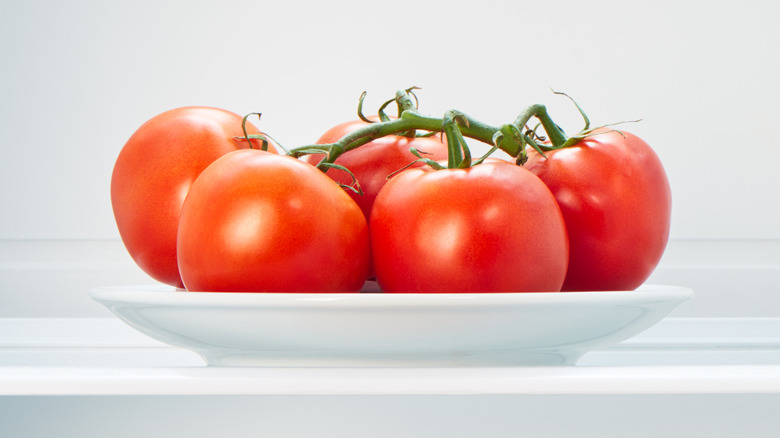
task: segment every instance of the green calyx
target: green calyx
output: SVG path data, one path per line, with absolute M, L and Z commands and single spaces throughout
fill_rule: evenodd
M 642 119 L 625 121 L 602 125 L 594 128 L 590 128 L 590 122 L 589 118 L 580 105 L 572 97 L 565 93 L 553 90 L 554 94 L 564 96 L 570 100 L 576 107 L 584 122 L 584 127 L 575 135 L 571 137 L 567 137 L 563 135 L 554 139 L 551 137 L 552 146 L 540 147 L 540 149 L 549 150 L 561 149 L 574 146 L 582 140 L 598 133 L 603 133 L 613 131 L 623 134 L 617 130 L 609 130 L 605 131 L 606 128 L 625 123 L 633 123 L 638 122 Z M 558 128 L 557 126 L 548 128 L 544 125 L 544 121 L 541 122 L 545 130 L 548 134 Z M 542 150 L 537 149 L 537 151 L 543 154 Z

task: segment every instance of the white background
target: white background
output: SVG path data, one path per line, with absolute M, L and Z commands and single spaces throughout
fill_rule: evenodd
M 697 297 L 677 314 L 685 316 L 779 316 L 780 312 L 780 183 L 777 123 L 780 118 L 780 27 L 775 24 L 780 8 L 770 1 L 554 1 L 536 2 L 360 1 L 296 2 L 232 0 L 78 1 L 4 1 L 0 15 L 0 316 L 107 316 L 107 311 L 87 298 L 89 288 L 150 282 L 123 251 L 112 215 L 108 188 L 113 164 L 125 141 L 144 121 L 168 109 L 189 105 L 215 105 L 238 113 L 263 112 L 260 127 L 290 148 L 310 143 L 331 126 L 354 117 L 360 92 L 367 91 L 366 109 L 374 110 L 400 88 L 420 86 L 421 112 L 438 115 L 453 107 L 494 126 L 513 120 L 526 106 L 541 102 L 570 134 L 583 126 L 578 112 L 566 98 L 552 94 L 551 88 L 569 93 L 586 109 L 594 125 L 642 118 L 621 128 L 642 136 L 656 150 L 665 165 L 673 190 L 671 245 L 651 281 L 693 287 Z
M 672 239 L 780 239 L 780 177 L 775 169 L 780 159 L 775 123 L 780 119 L 780 72 L 778 7 L 770 1 L 665 1 L 655 2 L 595 1 L 498 2 L 396 1 L 380 3 L 336 0 L 327 2 L 265 1 L 4 1 L 0 18 L 0 148 L 0 239 L 117 239 L 108 192 L 112 164 L 125 141 L 142 122 L 162 111 L 183 105 L 213 105 L 240 113 L 263 112 L 261 127 L 289 147 L 311 143 L 329 126 L 353 118 L 359 94 L 368 90 L 367 108 L 374 109 L 398 89 L 420 85 L 421 112 L 436 115 L 454 107 L 493 125 L 512 120 L 526 105 L 543 103 L 570 134 L 581 127 L 579 116 L 567 99 L 551 94 L 550 88 L 567 92 L 578 100 L 596 124 L 633 119 L 644 120 L 623 127 L 644 137 L 659 153 L 668 171 L 674 198 Z

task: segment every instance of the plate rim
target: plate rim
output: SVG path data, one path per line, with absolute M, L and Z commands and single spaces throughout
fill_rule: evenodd
M 113 286 L 94 288 L 89 291 L 90 298 L 102 304 L 120 304 L 135 305 L 142 304 L 166 306 L 215 307 L 286 305 L 298 307 L 309 306 L 317 307 L 342 306 L 371 307 L 445 306 L 561 304 L 610 304 L 655 301 L 688 301 L 695 293 L 690 287 L 656 284 L 646 284 L 633 291 L 542 292 L 462 293 L 297 293 L 271 292 L 191 292 L 165 285 Z

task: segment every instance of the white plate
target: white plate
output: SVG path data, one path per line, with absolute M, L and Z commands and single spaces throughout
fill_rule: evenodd
M 209 365 L 228 366 L 508 366 L 573 365 L 586 351 L 611 345 L 631 337 L 652 326 L 694 294 L 689 288 L 671 286 L 645 286 L 635 291 L 611 292 L 452 294 L 386 294 L 376 293 L 342 294 L 236 293 L 190 292 L 160 287 L 125 287 L 96 289 L 90 295 L 135 329 L 159 341 L 196 351 Z

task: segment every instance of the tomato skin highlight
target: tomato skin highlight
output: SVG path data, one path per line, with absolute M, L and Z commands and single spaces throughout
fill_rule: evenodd
M 667 177 L 659 158 L 647 143 L 631 133 L 611 131 L 587 137 L 572 147 L 544 153 L 547 159 L 529 149 L 527 162 L 524 167 L 541 178 L 556 197 L 566 222 L 570 243 L 570 256 L 569 271 L 562 289 L 566 291 L 633 290 L 645 282 L 659 262 L 669 238 L 671 215 L 671 191 Z
M 183 107 L 170 110 L 153 117 L 137 129 L 121 150 L 114 167 L 111 182 L 111 202 L 119 233 L 126 248 L 137 265 L 151 277 L 163 283 L 183 288 L 178 269 L 176 254 L 176 236 L 181 207 L 191 185 L 200 172 L 215 160 L 226 153 L 250 146 L 246 141 L 234 139 L 243 136 L 241 116 L 223 109 L 208 107 Z M 260 131 L 247 122 L 247 132 L 252 135 Z M 271 144 L 269 150 L 275 150 Z
M 432 170 L 428 168 L 411 169 L 394 176 L 381 191 L 374 205 L 370 220 L 372 252 L 377 281 L 384 292 L 433 293 L 485 292 L 558 292 L 563 282 L 568 265 L 568 242 L 562 214 L 550 191 L 536 176 L 516 165 L 496 160 L 465 169 Z
M 418 159 L 409 150 L 413 147 L 425 153 L 424 157 L 436 160 L 447 159 L 447 147 L 438 136 L 411 138 L 393 135 L 379 138 L 357 148 L 344 153 L 336 159 L 335 164 L 342 165 L 351 171 L 359 183 L 364 194 L 348 193 L 359 206 L 368 220 L 376 196 L 387 181 L 388 176 L 408 166 Z M 337 125 L 328 130 L 317 140 L 317 144 L 334 143 L 344 136 L 368 125 L 368 123 L 361 120 L 354 120 Z M 338 184 L 353 185 L 352 177 L 345 171 L 338 169 L 328 169 L 326 174 Z M 313 154 L 302 157 L 303 160 L 315 166 L 324 156 L 320 154 Z M 415 163 L 410 167 L 421 167 L 423 163 Z
M 254 150 L 241 150 L 226 154 L 203 171 L 193 184 L 182 208 L 178 232 L 178 264 L 184 284 L 189 291 L 244 292 L 358 292 L 366 279 L 369 267 L 369 245 L 367 225 L 361 211 L 343 189 L 318 170 L 293 158 Z

